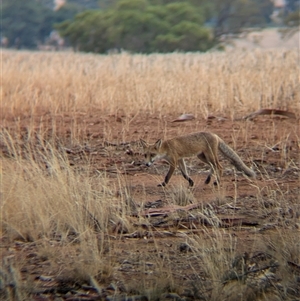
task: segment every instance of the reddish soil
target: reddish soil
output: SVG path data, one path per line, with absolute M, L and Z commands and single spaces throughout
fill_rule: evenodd
M 259 116 L 250 121 L 241 120 L 233 121 L 228 118 L 211 117 L 207 121 L 201 118 L 179 123 L 169 122 L 178 116 L 159 117 L 147 115 L 127 116 L 123 114 L 116 116 L 103 116 L 100 111 L 87 114 L 65 114 L 61 116 L 44 115 L 21 119 L 17 122 L 9 118 L 3 121 L 3 127 L 12 132 L 21 131 L 24 139 L 28 136 L 28 128 L 34 129 L 38 132 L 48 133 L 49 139 L 55 134 L 63 145 L 63 149 L 68 155 L 71 164 L 75 169 L 84 166 L 88 157 L 95 173 L 105 171 L 112 184 L 117 183 L 117 174 L 123 174 L 132 200 L 138 211 L 155 215 L 146 217 L 149 222 L 148 226 L 140 224 L 137 216 L 129 217 L 137 231 L 130 233 L 112 233 L 110 240 L 113 251 L 109 252 L 112 261 L 116 263 L 115 272 L 101 283 L 101 292 L 90 283 L 76 283 L 61 280 L 54 272 L 50 275 L 47 260 L 40 257 L 36 250 L 36 243 L 20 241 L 10 242 L 2 237 L 2 258 L 13 255 L 24 262 L 21 274 L 23 279 L 32 278 L 35 283 L 32 300 L 99 300 L 105 296 L 142 294 L 149 288 L 159 287 L 156 281 L 161 282 L 161 291 L 168 289 L 162 286 L 172 274 L 173 287 L 169 287 L 169 291 L 176 291 L 179 295 L 171 295 L 171 299 L 181 298 L 200 299 L 192 293 L 192 283 L 206 277 L 202 267 L 203 263 L 191 252 L 186 244 L 186 235 L 199 233 L 203 240 L 209 240 L 210 225 L 204 220 L 196 216 L 199 210 L 186 207 L 176 212 L 174 201 L 185 199 L 179 195 L 181 190 L 191 198 L 191 202 L 202 209 L 212 210 L 221 221 L 225 236 L 230 234 L 237 238 L 236 254 L 250 253 L 250 257 L 261 250 L 253 244 L 258 237 L 269 237 L 274 229 L 280 227 L 299 232 L 299 199 L 300 191 L 299 172 L 300 168 L 299 135 L 299 120 L 276 116 Z M 160 164 L 147 168 L 142 164 L 143 158 L 138 142 L 140 138 L 152 142 L 159 138 L 168 138 L 196 131 L 210 131 L 216 133 L 227 143 L 234 148 L 248 166 L 254 166 L 258 178 L 251 181 L 235 170 L 229 161 L 221 159 L 224 170 L 221 187 L 216 187 L 212 184 L 204 185 L 209 168 L 195 158 L 187 159 L 188 170 L 195 183 L 194 187 L 187 191 L 188 184 L 177 170 L 166 188 L 156 187 L 163 179 L 167 169 L 166 165 Z M 157 255 L 161 259 L 162 269 L 157 268 Z M 3 156 L 9 156 L 7 150 L 2 146 Z M 165 271 L 163 275 L 158 274 L 161 270 Z M 183 206 L 190 205 L 188 200 Z M 175 212 L 169 216 L 170 210 Z

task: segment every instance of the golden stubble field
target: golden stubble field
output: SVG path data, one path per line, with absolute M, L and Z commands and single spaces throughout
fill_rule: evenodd
M 1 96 L 1 241 L 0 300 L 228 300 L 297 300 L 300 296 L 300 204 L 299 200 L 300 184 L 299 118 L 300 114 L 299 55 L 296 50 L 253 50 L 203 54 L 133 55 L 126 53 L 105 56 L 86 54 L 2 51 Z M 238 153 L 247 165 L 255 170 L 258 178 L 250 180 L 235 170 L 228 161 L 221 159 L 224 170 L 221 186 L 204 185 L 209 168 L 194 157 L 187 160 L 188 172 L 196 184 L 191 190 L 178 171 L 172 178 L 167 188 L 157 187 L 166 173 L 167 166 L 159 163 L 149 168 L 144 167 L 140 138 L 153 142 L 160 138 L 164 139 L 197 131 L 210 131 L 216 133 Z M 288 111 L 288 116 L 273 115 L 257 115 L 247 119 L 242 117 L 264 108 Z M 183 113 L 193 114 L 195 119 L 182 122 L 171 122 Z

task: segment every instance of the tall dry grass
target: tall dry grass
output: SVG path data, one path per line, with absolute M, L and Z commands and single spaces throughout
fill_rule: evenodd
M 129 222 L 130 209 L 126 203 L 126 196 L 121 195 L 117 197 L 116 192 L 124 189 L 117 184 L 109 185 L 108 180 L 104 174 L 91 174 L 91 165 L 87 162 L 86 167 L 79 171 L 70 167 L 70 163 L 61 148 L 43 140 L 30 142 L 21 145 L 6 131 L 2 131 L 1 136 L 1 144 L 6 146 L 11 157 L 3 159 L 1 169 L 1 200 L 0 204 L 1 220 L 1 226 L 0 237 L 13 246 L 16 242 L 26 251 L 26 243 L 33 243 L 37 258 L 49 262 L 49 274 L 55 271 L 56 276 L 69 281 L 90 283 L 109 279 L 113 273 L 114 262 L 110 260 L 112 249 L 110 242 L 110 235 L 131 231 L 132 226 Z M 37 288 L 31 279 L 21 280 L 20 271 L 29 265 L 25 260 L 21 261 L 13 256 L 3 257 L 0 272 L 0 300 L 30 300 L 30 296 Z
M 67 53 L 39 53 L 2 51 L 2 87 L 1 116 L 3 120 L 13 117 L 16 121 L 15 133 L 2 129 L 0 140 L 2 146 L 6 151 L 6 157 L 2 159 L 1 188 L 1 237 L 6 237 L 10 243 L 16 241 L 20 244 L 32 242 L 36 246 L 38 257 L 49 261 L 49 270 L 58 272 L 59 276 L 66 275 L 81 283 L 89 283 L 97 288 L 97 282 L 112 278 L 120 264 L 114 249 L 114 242 L 122 240 L 121 233 L 137 231 L 129 217 L 142 207 L 137 208 L 125 177 L 119 175 L 113 182 L 104 174 L 91 172 L 91 164 L 87 159 L 85 166 L 80 169 L 73 168 L 56 140 L 54 127 L 52 140 L 48 136 L 43 124 L 34 134 L 34 127 L 28 124 L 27 137 L 22 137 L 22 131 L 18 126 L 18 117 L 27 116 L 30 124 L 32 115 L 47 112 L 56 115 L 66 112 L 91 112 L 96 109 L 108 114 L 122 112 L 128 115 L 134 115 L 144 112 L 161 115 L 188 112 L 201 116 L 217 113 L 227 114 L 233 118 L 245 112 L 253 111 L 263 107 L 273 107 L 291 110 L 299 114 L 299 72 L 298 55 L 296 51 L 269 51 L 257 50 L 252 52 L 212 53 L 203 54 L 133 55 L 125 53 L 107 56 Z M 244 283 L 246 265 L 234 272 L 244 275 L 242 280 L 234 278 L 238 285 L 224 293 L 224 277 L 238 255 L 238 240 L 235 235 L 220 228 L 216 214 L 203 211 L 200 216 L 209 222 L 210 228 L 203 227 L 203 234 L 180 235 L 189 243 L 191 253 L 186 262 L 197 277 L 193 279 L 194 297 L 203 300 L 219 300 L 225 293 L 228 301 L 237 291 L 241 296 L 245 289 Z M 273 215 L 280 221 L 273 240 L 261 241 L 256 231 L 250 244 L 254 250 L 259 243 L 268 251 L 272 251 L 283 267 L 281 272 L 286 282 L 278 294 L 288 299 L 287 288 L 296 282 L 296 276 L 289 274 L 288 261 L 298 263 L 299 244 L 295 225 L 299 224 L 298 207 L 297 202 L 286 205 L 287 197 L 281 188 L 261 190 L 255 186 L 260 215 Z M 173 276 L 181 270 L 174 271 L 172 253 L 178 255 L 174 249 L 168 254 L 161 253 L 161 244 L 154 239 L 149 248 L 152 253 L 142 252 L 138 255 L 137 272 L 142 283 L 139 289 L 134 282 L 128 283 L 127 290 L 139 294 L 146 294 L 150 300 L 156 300 L 164 292 L 177 287 Z M 24 300 L 35 290 L 35 283 L 21 281 L 20 271 L 26 264 L 9 256 L 4 259 L 0 275 L 0 292 L 9 298 Z M 170 195 L 174 203 L 185 205 L 195 201 L 190 192 L 177 187 Z M 296 212 L 288 221 L 294 228 L 285 230 L 285 218 L 289 212 Z M 254 300 L 260 293 L 260 288 L 247 298 Z M 148 270 L 153 269 L 153 277 L 149 281 Z M 74 124 L 74 132 L 79 131 L 81 125 Z M 148 222 L 141 219 L 137 221 L 146 226 Z M 201 271 L 195 268 L 195 262 L 201 266 Z M 282 156 L 288 165 L 290 158 Z M 154 268 L 149 268 L 149 258 Z M 135 243 L 130 242 L 132 249 Z
M 267 107 L 287 109 L 299 112 L 300 108 L 299 69 L 299 55 L 297 50 L 273 50 L 233 51 L 229 53 L 208 53 L 204 54 L 190 53 L 185 54 L 177 53 L 172 54 L 132 55 L 127 53 L 108 55 L 102 55 L 67 53 L 47 53 L 17 52 L 4 50 L 2 54 L 2 99 L 1 106 L 3 117 L 36 114 L 41 110 L 56 114 L 64 112 L 85 112 L 95 110 L 102 110 L 103 114 L 124 111 L 128 114 L 136 114 L 141 111 L 164 114 L 191 112 L 198 116 L 205 116 L 219 112 L 234 117 L 242 112 L 248 112 Z

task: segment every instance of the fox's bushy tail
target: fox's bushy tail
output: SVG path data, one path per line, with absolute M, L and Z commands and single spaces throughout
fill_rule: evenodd
M 220 139 L 219 145 L 219 149 L 223 155 L 231 161 L 231 162 L 238 170 L 243 172 L 249 177 L 255 178 L 256 175 L 254 171 L 247 167 L 242 160 L 235 151 L 224 142 L 224 141 Z

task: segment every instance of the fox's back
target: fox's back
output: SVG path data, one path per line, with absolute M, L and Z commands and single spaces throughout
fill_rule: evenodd
M 210 149 L 218 143 L 218 137 L 212 133 L 206 132 L 198 132 L 183 136 L 179 136 L 165 141 L 163 143 L 162 148 L 175 153 L 179 157 L 188 157 L 196 155 L 201 152 L 206 151 Z

